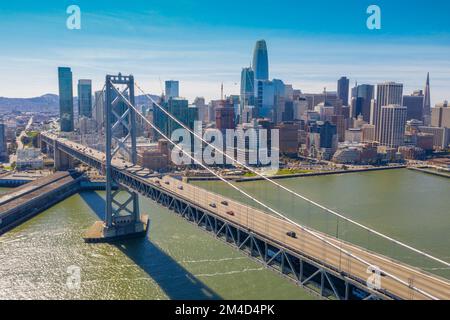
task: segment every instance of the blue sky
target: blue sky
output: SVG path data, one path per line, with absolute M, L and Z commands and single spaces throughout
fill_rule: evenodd
M 208 99 L 219 97 L 221 81 L 227 94 L 239 93 L 240 68 L 249 65 L 255 40 L 266 39 L 268 46 L 271 78 L 279 78 L 306 92 L 320 92 L 324 87 L 335 91 L 336 81 L 342 74 L 359 83 L 375 83 L 388 80 L 404 82 L 406 94 L 424 86 L 426 71 L 431 73 L 433 103 L 450 98 L 450 26 L 448 17 L 450 2 L 446 0 L 422 1 L 408 0 L 350 0 L 342 1 L 266 0 L 214 1 L 210 0 L 134 1 L 59 1 L 3 1 L 0 5 L 0 29 L 2 33 L 0 56 L 0 70 L 4 79 L 0 91 L 0 96 L 26 97 L 57 92 L 56 68 L 61 65 L 73 67 L 74 79 L 85 78 L 93 79 L 95 88 L 100 89 L 106 73 L 133 73 L 140 84 L 153 93 L 161 93 L 159 79 L 177 79 L 181 81 L 180 90 L 182 95 L 192 100 L 196 96 L 204 96 Z M 82 30 L 68 30 L 66 26 L 66 8 L 72 4 L 80 5 L 82 15 Z M 381 7 L 382 29 L 373 31 L 366 28 L 366 9 L 371 3 Z

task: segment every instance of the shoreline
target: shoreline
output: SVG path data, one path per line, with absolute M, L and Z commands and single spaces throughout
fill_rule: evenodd
M 408 167 L 405 165 L 400 165 L 396 166 L 383 167 L 365 168 L 359 169 L 339 170 L 327 172 L 322 172 L 302 173 L 282 175 L 278 175 L 267 177 L 274 180 L 282 179 L 286 179 L 300 177 L 320 176 L 327 175 L 331 175 L 342 174 L 363 172 L 374 171 L 381 171 L 388 170 L 403 169 Z M 258 177 L 238 177 L 234 176 L 229 178 L 225 177 L 225 179 L 230 180 L 236 182 L 244 182 L 264 180 L 264 178 Z M 186 182 L 195 181 L 216 181 L 220 179 L 214 177 L 182 177 Z

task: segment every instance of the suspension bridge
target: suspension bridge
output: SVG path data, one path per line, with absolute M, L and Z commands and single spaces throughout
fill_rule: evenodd
M 328 298 L 345 299 L 450 299 L 450 282 L 446 279 L 378 253 L 298 223 L 235 184 L 227 180 L 219 173 L 194 157 L 167 136 L 140 112 L 134 101 L 135 87 L 146 94 L 135 82 L 133 76 L 108 75 L 103 90 L 105 105 L 104 131 L 105 135 L 105 153 L 62 137 L 54 132 L 41 132 L 41 148 L 54 156 L 56 170 L 65 170 L 71 167 L 76 160 L 96 169 L 106 176 L 106 196 L 105 221 L 96 223 L 86 234 L 87 241 L 113 241 L 122 238 L 145 235 L 148 224 L 145 217 L 141 217 L 138 200 L 138 194 L 148 197 L 173 211 L 182 217 L 211 233 L 217 238 L 239 249 L 287 278 Z M 167 176 L 154 176 L 149 170 L 137 165 L 136 157 L 137 119 L 145 122 L 176 148 L 204 169 L 257 206 L 248 205 Z M 444 268 L 450 268 L 449 263 L 356 222 L 339 213 L 309 199 L 274 181 L 235 159 L 231 159 L 236 166 L 243 167 L 261 177 L 281 190 L 322 210 L 326 213 L 358 227 L 413 254 L 418 255 Z M 210 146 L 225 157 L 230 157 L 199 136 L 153 100 L 154 105 L 205 145 Z M 127 161 L 118 157 L 119 151 L 127 155 Z M 113 184 L 121 187 L 113 191 Z

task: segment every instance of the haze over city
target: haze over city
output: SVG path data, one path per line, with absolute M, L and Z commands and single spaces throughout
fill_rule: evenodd
M 1 87 L 0 96 L 15 97 L 31 97 L 49 93 L 56 93 L 54 69 L 61 65 L 71 66 L 75 75 L 92 79 L 94 88 L 99 89 L 104 81 L 104 73 L 116 71 L 135 75 L 148 91 L 157 94 L 161 93 L 160 79 L 178 79 L 183 83 L 180 94 L 190 100 L 203 95 L 207 100 L 220 98 L 220 86 L 223 82 L 226 95 L 239 94 L 240 67 L 251 64 L 248 53 L 252 50 L 255 39 L 266 38 L 270 52 L 271 78 L 282 79 L 305 92 L 321 92 L 324 87 L 335 91 L 335 80 L 345 73 L 353 82 L 374 84 L 390 80 L 403 83 L 406 94 L 423 87 L 427 72 L 430 72 L 433 89 L 431 93 L 432 105 L 448 98 L 449 87 L 445 80 L 450 72 L 450 64 L 447 58 L 450 47 L 450 26 L 444 22 L 450 5 L 446 1 L 441 2 L 442 10 L 436 11 L 415 1 L 379 1 L 382 11 L 382 29 L 373 31 L 365 28 L 367 1 L 352 0 L 342 6 L 335 3 L 324 5 L 308 1 L 282 1 L 276 4 L 277 10 L 271 10 L 272 1 L 259 1 L 258 6 L 242 1 L 213 2 L 209 1 L 178 1 L 175 6 L 162 2 L 148 1 L 131 6 L 109 1 L 78 1 L 82 16 L 81 30 L 69 30 L 65 27 L 67 2 L 55 6 L 42 2 L 27 1 L 3 3 L 0 13 L 0 28 L 4 30 L 20 24 L 14 33 L 3 34 L 0 69 L 8 81 Z

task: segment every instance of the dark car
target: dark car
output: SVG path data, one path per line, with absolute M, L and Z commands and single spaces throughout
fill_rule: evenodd
M 227 211 L 226 213 L 231 216 L 235 216 L 235 213 L 232 211 Z
M 228 202 L 226 201 L 222 201 L 221 204 L 225 206 L 228 206 Z
M 291 231 L 289 232 L 287 232 L 286 235 L 292 238 L 297 238 L 297 236 L 295 232 Z
M 214 203 L 210 203 L 209 206 L 213 208 L 216 208 L 216 204 Z

